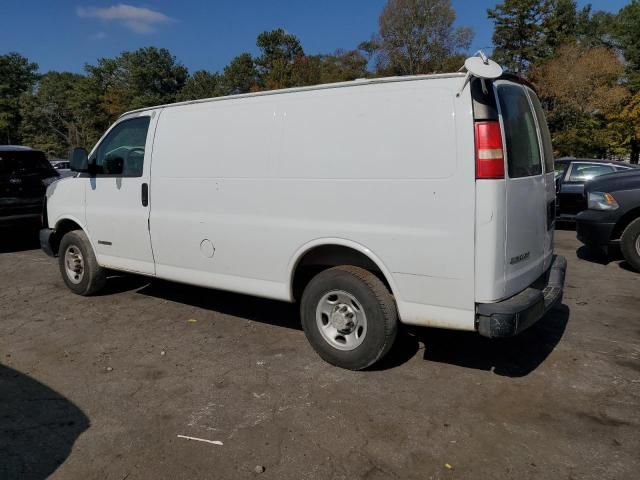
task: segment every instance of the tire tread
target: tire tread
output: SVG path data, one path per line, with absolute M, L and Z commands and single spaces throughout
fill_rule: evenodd
M 640 232 L 640 218 L 637 218 L 627 225 L 621 236 L 620 248 L 626 261 L 637 271 L 640 272 L 640 256 L 635 247 L 635 242 Z

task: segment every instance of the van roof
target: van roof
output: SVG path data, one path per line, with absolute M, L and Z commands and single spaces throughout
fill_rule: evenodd
M 329 89 L 351 87 L 358 85 L 369 85 L 386 83 L 403 82 L 431 79 L 458 78 L 464 78 L 466 74 L 463 72 L 456 72 L 454 73 L 429 74 L 406 76 L 400 76 L 377 78 L 366 78 L 350 81 L 289 88 L 276 90 L 271 90 L 241 94 L 208 98 L 147 107 L 133 110 L 123 113 L 121 117 L 136 113 L 169 107 L 228 100 L 272 95 Z

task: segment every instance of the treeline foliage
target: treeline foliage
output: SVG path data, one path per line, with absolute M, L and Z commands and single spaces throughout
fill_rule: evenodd
M 119 115 L 128 110 L 167 103 L 266 90 L 353 80 L 369 76 L 410 74 L 459 69 L 472 37 L 471 29 L 453 27 L 455 13 L 449 0 L 389 0 L 380 17 L 379 32 L 353 50 L 338 50 L 330 54 L 308 55 L 298 37 L 282 29 L 263 32 L 256 39 L 258 54 L 240 53 L 220 73 L 201 70 L 190 73 L 167 49 L 151 47 L 123 53 L 115 58 L 101 58 L 94 64 L 86 65 L 83 75 L 64 72 L 53 72 L 37 75 L 37 65 L 16 53 L 0 56 L 0 142 L 28 144 L 43 150 L 56 157 L 64 157 L 71 147 L 82 146 L 90 148 L 104 131 Z
M 467 56 L 473 33 L 470 28 L 455 26 L 456 15 L 449 0 L 388 0 L 380 16 L 378 32 L 352 50 L 339 50 L 330 54 L 308 55 L 298 37 L 282 29 L 263 32 L 256 39 L 258 54 L 240 53 L 220 73 L 201 70 L 190 73 L 168 50 L 151 47 L 123 53 L 115 58 L 105 58 L 85 67 L 84 75 L 55 71 L 37 75 L 38 66 L 15 52 L 0 56 L 0 143 L 23 143 L 42 149 L 57 157 L 65 156 L 71 146 L 91 147 L 108 126 L 124 111 L 159 104 L 265 90 L 352 80 L 363 77 L 431 73 L 458 70 Z M 640 146 L 640 0 L 633 0 L 618 13 L 594 12 L 589 5 L 578 8 L 575 0 L 505 0 L 487 11 L 495 26 L 493 57 L 509 70 L 530 80 L 537 88 L 547 112 L 557 155 L 630 158 L 637 162 Z
M 605 12 L 593 12 L 590 5 L 578 8 L 575 0 L 506 0 L 487 12 L 495 23 L 493 57 L 511 71 L 527 78 L 536 86 L 546 111 L 553 137 L 554 148 L 557 154 L 584 157 L 630 158 L 636 164 L 640 153 L 640 112 L 638 108 L 640 101 L 640 0 L 633 0 L 616 14 Z

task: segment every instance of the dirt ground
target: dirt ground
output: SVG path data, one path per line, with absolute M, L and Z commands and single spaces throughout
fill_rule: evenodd
M 115 479 L 214 479 L 241 478 L 288 479 L 494 479 L 637 479 L 640 465 L 640 274 L 629 271 L 625 263 L 591 256 L 578 244 L 573 231 L 558 231 L 556 247 L 569 261 L 564 304 L 518 338 L 493 342 L 475 334 L 424 329 L 405 331 L 389 359 L 374 370 L 356 373 L 337 369 L 322 362 L 307 344 L 293 305 L 134 277 L 112 278 L 104 295 L 91 298 L 76 297 L 64 287 L 55 260 L 47 258 L 28 237 L 16 238 L 15 232 L 4 233 L 0 253 L 0 479 Z M 182 439 L 178 435 L 221 441 L 221 445 Z

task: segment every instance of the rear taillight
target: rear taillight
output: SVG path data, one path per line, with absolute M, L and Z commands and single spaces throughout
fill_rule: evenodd
M 476 164 L 476 179 L 500 179 L 504 178 L 504 159 L 502 139 L 500 125 L 498 121 L 483 121 L 475 123 Z

